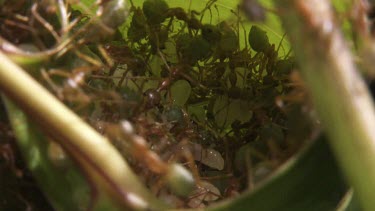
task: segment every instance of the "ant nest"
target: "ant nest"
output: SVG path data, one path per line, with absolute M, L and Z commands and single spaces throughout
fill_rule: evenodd
M 264 20 L 266 10 L 259 5 L 251 8 L 250 1 L 231 10 L 223 8 L 214 0 L 210 0 L 202 9 L 173 7 L 163 0 L 143 0 L 137 5 L 131 1 L 127 10 L 117 6 L 124 1 L 107 1 L 98 1 L 93 8 L 78 2 L 66 1 L 68 7 L 49 1 L 42 1 L 28 6 L 24 0 L 18 6 L 5 5 L 1 12 L 12 11 L 15 15 L 6 20 L 0 19 L 0 24 L 7 30 L 0 30 L 0 49 L 13 56 L 30 54 L 33 62 L 41 71 L 33 71 L 34 76 L 61 100 L 103 135 L 107 136 L 128 162 L 139 177 L 156 196 L 175 207 L 201 208 L 223 199 L 239 195 L 242 191 L 252 189 L 298 150 L 310 138 L 317 127 L 313 123 L 310 103 L 306 103 L 307 94 L 295 70 L 296 66 L 290 51 L 284 49 L 283 41 L 272 45 L 266 32 L 258 25 L 252 25 L 246 17 L 256 20 Z M 230 15 L 224 20 L 223 10 Z M 32 13 L 24 12 L 23 8 L 29 8 Z M 39 30 L 29 30 L 30 26 Z

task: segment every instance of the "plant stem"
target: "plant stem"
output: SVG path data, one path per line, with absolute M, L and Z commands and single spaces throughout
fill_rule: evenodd
M 336 23 L 330 2 L 326 0 L 275 0 L 274 2 L 278 5 L 281 18 L 294 50 L 301 72 L 310 92 L 317 111 L 330 140 L 330 144 L 348 180 L 353 187 L 365 210 L 375 210 L 375 204 L 372 193 L 375 189 L 375 114 L 373 102 L 364 82 L 357 71 L 350 51 Z
M 24 71 L 0 51 L 0 90 L 26 112 L 33 121 L 39 124 L 44 132 L 46 132 L 54 139 L 59 141 L 60 143 L 90 175 L 94 181 L 95 185 L 99 185 L 100 190 L 104 190 L 111 196 L 121 202 L 123 206 L 134 209 L 157 208 L 163 207 L 156 198 L 152 196 L 131 170 L 120 154 L 110 143 L 108 139 L 102 136 L 71 111 Z

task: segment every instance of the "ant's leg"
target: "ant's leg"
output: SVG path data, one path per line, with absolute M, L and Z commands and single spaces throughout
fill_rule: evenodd
M 34 3 L 31 8 L 31 11 L 33 15 L 36 19 L 39 22 L 48 30 L 55 39 L 57 41 L 61 40 L 60 39 L 59 35 L 57 34 L 52 25 L 47 22 L 43 17 L 41 17 L 37 10 L 38 6 L 37 3 Z
M 103 65 L 100 61 L 87 55 L 88 54 L 81 53 L 80 51 L 76 50 L 75 53 L 77 56 L 79 58 L 93 65 L 93 66 L 99 68 L 97 67 L 102 67 Z
M 178 153 L 177 152 L 172 155 L 170 159 L 170 160 L 177 161 L 183 159 L 187 162 L 185 164 L 189 167 L 192 172 L 194 178 L 197 184 L 198 183 L 201 181 L 199 171 L 195 163 L 195 160 L 193 155 L 191 151 L 192 146 L 188 146 L 191 144 L 186 140 L 182 140 L 178 145 L 177 148 L 179 148 Z
M 115 65 L 114 62 L 114 61 L 110 56 L 103 46 L 102 44 L 99 44 L 97 47 L 99 51 L 99 52 L 104 59 L 107 65 L 111 68 Z
M 47 73 L 46 70 L 42 69 L 41 72 L 41 74 L 44 79 L 47 83 L 57 95 L 57 96 L 61 101 L 63 98 L 63 96 L 62 89 L 54 83 L 50 77 L 50 73 Z

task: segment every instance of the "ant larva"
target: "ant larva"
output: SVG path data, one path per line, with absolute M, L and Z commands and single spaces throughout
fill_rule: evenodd
M 187 200 L 187 203 L 189 207 L 194 208 L 202 208 L 206 207 L 206 203 L 214 202 L 222 197 L 219 189 L 207 181 L 201 181 L 196 190 L 191 194 Z

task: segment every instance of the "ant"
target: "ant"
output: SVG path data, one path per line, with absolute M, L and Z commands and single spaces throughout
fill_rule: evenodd
M 146 165 L 151 172 L 158 174 L 162 176 L 164 182 L 167 182 L 172 191 L 179 195 L 185 195 L 190 193 L 193 187 L 194 183 L 194 179 L 190 173 L 183 167 L 179 164 L 175 163 L 167 163 L 155 152 L 151 150 L 147 142 L 143 136 L 140 136 L 135 133 L 136 132 L 132 125 L 129 121 L 123 120 L 118 125 L 108 124 L 106 128 L 107 132 L 106 134 L 114 140 L 116 140 L 116 145 L 126 149 L 126 153 L 130 153 L 134 158 Z
M 83 85 L 85 80 L 85 72 L 87 71 L 91 71 L 91 67 L 89 70 L 77 70 L 73 73 L 71 74 L 64 71 L 58 70 L 50 70 L 48 73 L 46 70 L 42 70 L 42 75 L 45 81 L 47 82 L 57 95 L 58 98 L 63 101 L 70 102 L 77 102 L 81 103 L 81 106 L 84 107 L 90 103 L 91 101 L 90 97 L 86 95 L 84 91 L 81 89 L 81 85 Z M 69 78 L 64 82 L 63 87 L 59 87 L 61 86 L 55 84 L 50 77 L 50 75 L 57 75 Z

